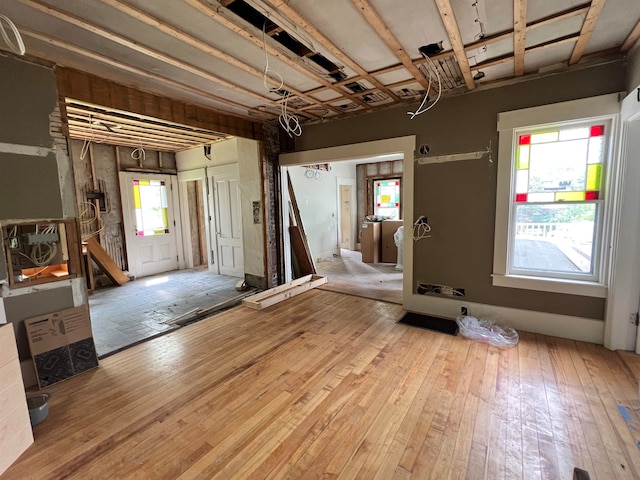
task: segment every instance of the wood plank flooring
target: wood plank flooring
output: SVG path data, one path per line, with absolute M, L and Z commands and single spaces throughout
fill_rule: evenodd
M 35 429 L 35 443 L 0 479 L 330 479 L 571 479 L 574 466 L 587 470 L 593 479 L 640 479 L 640 453 L 630 430 L 617 409 L 637 401 L 638 384 L 617 354 L 599 346 L 521 332 L 521 340 L 517 348 L 503 349 L 395 323 L 403 313 L 401 306 L 327 291 L 314 290 L 259 312 L 241 306 L 102 360 L 101 367 L 46 390 L 52 393 L 49 418 Z

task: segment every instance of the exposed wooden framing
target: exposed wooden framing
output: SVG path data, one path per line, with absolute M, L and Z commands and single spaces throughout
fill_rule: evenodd
M 116 110 L 89 104 L 71 99 L 65 99 L 67 115 L 76 118 L 82 117 L 86 118 L 90 116 L 93 120 L 98 120 L 106 124 L 115 125 L 125 125 L 131 129 L 139 128 L 148 131 L 157 131 L 173 137 L 195 140 L 204 140 L 209 142 L 213 142 L 228 137 L 225 134 L 160 120 L 155 118 L 128 112 L 123 112 Z
M 142 119 L 149 118 L 158 119 L 178 125 L 188 125 L 194 127 L 258 140 L 262 139 L 262 125 L 256 121 L 249 121 L 239 117 L 220 113 L 212 109 L 195 105 L 128 87 L 108 80 L 75 70 L 57 66 L 56 73 L 59 95 L 63 98 L 73 98 L 75 103 L 84 103 L 88 105 L 100 105 L 114 110 L 118 113 L 126 113 L 130 115 L 137 115 Z
M 634 27 L 625 40 L 620 48 L 620 52 L 625 52 L 631 49 L 636 43 L 640 37 L 640 19 Z
M 401 62 L 403 65 L 425 89 L 429 88 L 429 83 L 418 69 L 395 36 L 368 0 L 352 0 L 353 4 L 358 8 L 363 16 L 378 34 L 389 48 Z
M 168 151 L 172 152 L 186 149 L 198 146 L 192 142 L 181 142 L 168 138 L 164 139 L 158 138 L 154 138 L 146 134 L 135 135 L 120 133 L 116 134 L 89 128 L 74 121 L 70 121 L 69 128 L 69 136 L 74 139 L 87 140 L 96 143 L 103 143 L 115 145 L 150 148 L 157 150 Z
M 211 4 L 203 0 L 183 0 L 188 4 L 240 36 L 253 43 L 260 48 L 265 48 L 269 54 L 277 58 L 292 68 L 309 77 L 328 88 L 340 93 L 342 97 L 348 98 L 366 108 L 370 108 L 370 106 L 356 96 L 349 93 L 335 86 L 329 81 L 299 59 L 292 59 L 289 52 L 278 46 L 273 45 L 274 41 L 263 43 L 261 33 L 249 24 L 236 19 L 232 19 L 225 15 Z
M 536 28 L 550 24 L 585 13 L 589 9 L 590 3 L 586 3 L 543 18 L 535 21 L 527 25 L 526 30 L 528 32 Z M 472 50 L 505 40 L 512 38 L 515 30 L 511 29 L 488 36 L 464 46 L 465 51 Z M 396 71 L 406 67 L 401 63 L 393 65 L 369 72 L 371 75 L 376 76 Z M 435 61 L 455 55 L 453 51 L 449 50 L 429 58 Z M 361 80 L 361 76 L 357 76 L 335 83 L 335 85 L 342 85 L 354 81 Z M 416 66 L 428 62 L 422 57 L 411 60 Z M 304 92 L 308 94 L 317 94 L 327 89 L 323 87 Z M 389 88 L 395 88 L 399 82 L 386 86 Z M 406 80 L 403 84 L 413 83 L 413 80 Z
M 235 83 L 227 80 L 159 51 L 143 45 L 138 42 L 123 37 L 113 32 L 91 23 L 86 20 L 65 12 L 54 7 L 42 3 L 38 0 L 18 0 L 22 3 L 49 15 L 88 31 L 91 33 L 130 49 L 144 55 L 200 77 L 206 80 L 229 89 L 256 99 L 267 104 L 276 104 L 275 99 L 270 98 Z
M 525 51 L 527 53 L 539 51 L 560 45 L 565 43 L 574 42 L 579 38 L 580 34 L 571 34 L 563 37 L 526 48 Z M 507 54 L 480 63 L 474 66 L 474 69 L 480 69 L 489 67 L 512 61 L 514 57 L 512 54 Z
M 470 68 L 458 26 L 453 9 L 449 0 L 434 0 L 438 9 L 457 61 L 465 81 L 467 88 L 471 90 L 475 88 L 475 83 Z
M 524 74 L 525 52 L 526 21 L 527 9 L 527 0 L 514 0 L 514 32 L 513 36 L 514 52 L 514 70 L 515 76 L 521 76 Z
M 92 258 L 105 274 L 116 284 L 120 286 L 129 281 L 129 279 L 123 271 L 118 266 L 100 244 L 96 241 L 94 237 L 87 238 L 88 248 Z
M 286 18 L 287 18 L 318 42 L 337 59 L 353 70 L 361 76 L 394 100 L 399 100 L 395 93 L 386 88 L 382 83 L 372 76 L 337 46 L 313 24 L 296 10 L 283 0 L 268 0 L 268 3 Z M 366 108 L 370 108 L 366 103 Z
M 105 64 L 111 67 L 141 76 L 146 79 L 153 80 L 191 93 L 229 106 L 237 110 L 244 112 L 252 112 L 261 118 L 265 113 L 258 109 L 252 108 L 242 104 L 210 93 L 193 87 L 189 85 L 156 74 L 152 74 L 145 70 L 125 64 L 111 58 L 85 49 L 61 40 L 55 39 L 31 30 L 21 27 L 20 30 L 23 35 L 31 37 L 57 47 Z M 57 57 L 58 65 L 68 66 L 71 62 L 62 57 Z M 246 119 L 250 118 L 248 114 L 240 114 Z M 231 112 L 224 112 L 227 114 L 234 114 Z M 46 55 L 51 58 L 51 54 Z
M 263 71 L 253 67 L 241 60 L 220 50 L 212 45 L 188 34 L 135 7 L 124 3 L 120 0 L 100 0 L 104 3 L 148 25 L 153 27 L 178 40 L 194 47 L 237 68 L 242 70 L 251 75 L 258 78 L 263 78 Z M 282 87 L 293 94 L 313 104 L 324 105 L 323 103 L 285 83 Z M 277 81 L 272 78 L 268 77 L 267 81 L 273 85 L 279 85 Z M 338 112 L 338 108 L 333 110 Z
M 578 39 L 568 63 L 571 65 L 577 63 L 582 58 L 599 17 L 606 2 L 606 0 L 593 0 L 589 9 L 581 30 L 579 39 Z

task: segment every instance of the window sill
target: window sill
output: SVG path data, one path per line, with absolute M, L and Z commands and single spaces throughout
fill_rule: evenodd
M 510 275 L 492 274 L 492 281 L 494 286 L 506 287 L 566 294 L 603 298 L 607 298 L 607 285 L 592 282 L 584 282 L 561 279 L 542 278 L 526 276 Z

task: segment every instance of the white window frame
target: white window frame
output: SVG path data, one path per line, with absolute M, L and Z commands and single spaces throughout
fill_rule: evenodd
M 611 94 L 601 96 L 501 113 L 498 114 L 499 145 L 498 150 L 498 171 L 496 195 L 496 216 L 494 250 L 493 285 L 498 286 L 606 298 L 607 294 L 607 275 L 610 256 L 606 246 L 610 244 L 612 226 L 613 190 L 617 168 L 615 147 L 617 143 L 616 136 L 619 119 L 620 106 L 618 94 Z M 515 165 L 514 159 L 516 130 L 541 128 L 552 124 L 602 120 L 611 122 L 611 131 L 607 133 L 608 139 L 608 152 L 602 191 L 606 195 L 601 214 L 602 219 L 601 232 L 598 237 L 596 246 L 599 250 L 600 263 L 596 268 L 597 278 L 590 280 L 581 280 L 569 278 L 558 278 L 552 275 L 547 276 L 510 274 L 508 253 L 511 231 L 509 227 L 512 212 L 513 181 Z

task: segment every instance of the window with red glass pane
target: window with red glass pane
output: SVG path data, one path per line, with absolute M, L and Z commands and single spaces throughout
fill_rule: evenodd
M 401 181 L 398 177 L 394 179 L 376 180 L 373 182 L 374 194 L 374 215 L 388 217 L 391 219 L 401 219 L 400 215 L 401 199 Z
M 510 274 L 552 276 L 590 280 L 597 279 L 600 260 L 598 246 L 602 231 L 603 203 L 605 197 L 603 189 L 607 151 L 607 134 L 610 129 L 610 122 L 601 120 L 593 122 L 558 124 L 537 129 L 515 130 L 514 146 L 511 208 L 510 206 L 508 270 Z

